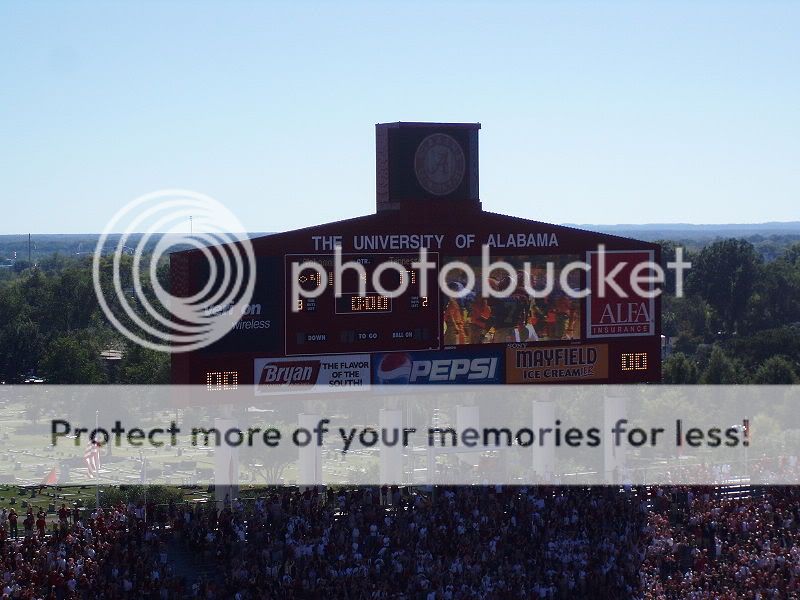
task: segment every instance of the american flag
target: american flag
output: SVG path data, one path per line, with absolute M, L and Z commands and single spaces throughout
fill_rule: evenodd
M 88 474 L 90 478 L 95 478 L 99 471 L 100 467 L 100 451 L 98 442 L 93 440 L 88 444 L 84 454 L 84 460 L 87 466 Z

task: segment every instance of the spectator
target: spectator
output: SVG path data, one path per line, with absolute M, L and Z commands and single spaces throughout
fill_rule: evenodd
M 16 539 L 18 536 L 18 516 L 14 508 L 12 507 L 9 512 L 8 517 L 10 531 L 13 538 Z

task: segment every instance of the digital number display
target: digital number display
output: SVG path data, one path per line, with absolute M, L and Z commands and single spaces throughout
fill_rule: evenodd
M 221 372 L 206 372 L 206 383 L 208 391 L 221 391 L 234 390 L 238 389 L 238 371 L 225 371 Z
M 647 370 L 648 366 L 647 353 L 621 353 L 621 370 L 626 371 Z
M 412 263 L 419 258 L 417 254 L 406 253 L 382 254 L 346 254 L 342 256 L 343 263 L 361 265 L 363 272 L 353 268 L 342 270 L 340 283 L 341 295 L 337 297 L 334 279 L 334 257 L 330 255 L 285 255 L 286 291 L 286 356 L 439 349 L 440 345 L 440 318 L 436 276 L 439 269 L 432 269 L 424 274 L 428 291 L 423 295 L 422 274 L 412 268 Z M 306 292 L 319 292 L 315 297 L 293 297 L 290 292 L 297 284 Z M 323 274 L 312 268 L 292 268 L 305 262 L 317 263 Z M 403 289 L 399 295 L 385 293 Z M 395 263 L 391 268 L 385 268 L 386 263 Z M 438 260 L 438 254 L 433 253 L 432 260 Z
M 392 299 L 386 296 L 375 294 L 367 294 L 363 296 L 352 294 L 346 294 L 336 299 L 336 314 L 352 314 L 375 313 L 377 312 L 388 313 L 392 312 Z

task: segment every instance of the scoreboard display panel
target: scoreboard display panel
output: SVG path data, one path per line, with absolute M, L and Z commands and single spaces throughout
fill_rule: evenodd
M 341 222 L 253 239 L 257 269 L 254 295 L 227 336 L 202 350 L 172 355 L 173 382 L 204 385 L 221 391 L 243 383 L 274 388 L 301 384 L 303 389 L 349 388 L 392 383 L 491 383 L 495 384 L 636 383 L 660 381 L 660 298 L 651 296 L 653 285 L 644 289 L 629 284 L 631 272 L 641 261 L 660 261 L 660 246 L 640 241 L 506 216 L 445 203 L 417 207 L 412 211 L 385 212 Z M 201 251 L 174 253 L 171 268 L 175 293 L 190 295 L 207 284 L 208 274 Z M 518 285 L 507 297 L 485 297 L 485 286 L 505 286 L 503 272 L 485 272 L 480 250 L 487 245 L 492 260 L 509 263 L 520 281 L 527 277 L 536 295 Z M 334 278 L 335 247 L 341 247 L 341 261 L 361 265 L 363 272 L 343 269 L 338 296 Z M 603 284 L 597 275 L 602 267 L 616 271 L 617 288 L 609 285 L 603 298 L 597 292 Z M 411 268 L 423 247 L 434 267 L 424 272 Z M 470 267 L 476 279 L 473 284 L 460 269 L 442 270 L 454 261 Z M 310 298 L 293 295 L 293 285 L 318 295 Z M 566 288 L 585 290 L 585 296 L 573 297 Z M 457 298 L 444 293 L 442 286 L 461 293 Z M 383 292 L 405 287 L 396 297 Z M 572 268 L 577 261 L 586 264 L 585 270 Z
M 251 300 L 232 306 L 205 306 L 209 315 L 225 313 L 234 321 L 229 332 L 213 344 L 195 351 L 172 354 L 172 378 L 175 383 L 204 385 L 223 392 L 243 383 L 256 384 L 258 393 L 279 389 L 332 391 L 398 383 L 409 384 L 486 383 L 496 384 L 637 383 L 660 381 L 660 302 L 656 281 L 641 282 L 661 256 L 659 245 L 483 211 L 479 193 L 478 150 L 479 123 L 388 123 L 376 125 L 376 214 L 253 239 L 255 291 Z M 211 272 L 222 278 L 220 269 L 209 269 L 201 249 L 171 254 L 171 280 L 174 295 L 193 296 L 210 284 Z M 424 250 L 429 268 L 414 268 Z
M 285 355 L 336 354 L 340 353 L 438 349 L 440 345 L 439 306 L 435 274 L 422 275 L 412 268 L 412 262 L 418 258 L 417 254 L 374 254 L 342 254 L 342 262 L 360 265 L 363 269 L 363 274 L 352 268 L 342 270 L 340 294 L 335 294 L 334 256 L 330 254 L 314 255 L 286 255 L 284 267 L 286 275 Z M 392 297 L 375 289 L 373 282 L 376 270 L 387 263 L 399 265 L 403 268 L 383 270 L 377 281 L 382 290 L 406 289 L 399 297 Z M 323 276 L 325 280 L 323 293 L 314 298 L 291 298 L 292 283 L 307 291 L 317 290 L 323 283 Z M 302 265 L 315 262 L 324 272 L 324 276 L 317 270 L 309 268 L 293 270 L 292 265 Z M 421 286 L 420 276 L 427 277 L 426 286 Z M 422 295 L 420 289 L 430 290 L 430 294 Z

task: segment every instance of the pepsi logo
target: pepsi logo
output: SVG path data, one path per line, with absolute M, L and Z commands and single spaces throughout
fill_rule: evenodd
M 394 353 L 390 354 L 384 354 L 377 366 L 376 371 L 376 383 L 381 384 L 408 384 L 410 379 L 411 371 L 413 362 L 410 356 L 406 353 Z

